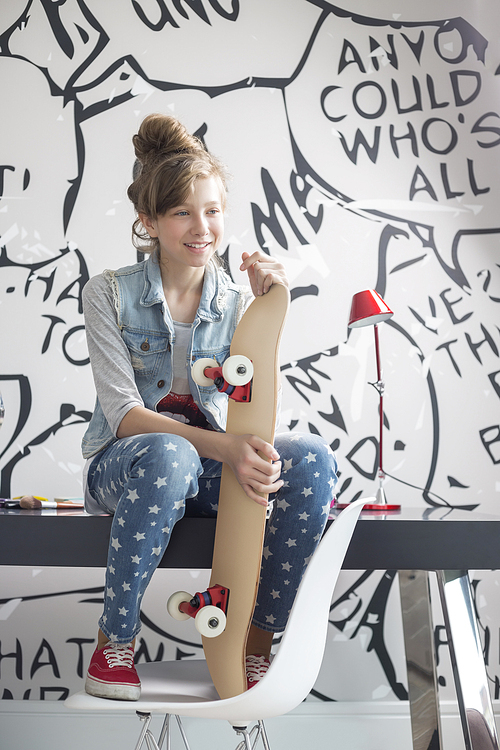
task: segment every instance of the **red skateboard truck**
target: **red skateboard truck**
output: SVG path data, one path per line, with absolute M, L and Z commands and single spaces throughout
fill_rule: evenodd
M 251 388 L 253 373 L 253 363 L 243 355 L 232 355 L 220 366 L 214 359 L 202 358 L 194 363 L 191 369 L 193 379 L 197 385 L 206 387 L 214 384 L 220 392 L 227 394 L 229 398 L 241 402 L 249 402 L 251 398 Z
M 229 595 L 229 589 L 216 584 L 203 592 L 198 592 L 194 596 L 185 591 L 178 591 L 171 595 L 167 603 L 167 611 L 174 619 L 183 620 L 194 618 L 197 631 L 206 637 L 215 637 L 224 631 L 226 624 L 226 618 Z

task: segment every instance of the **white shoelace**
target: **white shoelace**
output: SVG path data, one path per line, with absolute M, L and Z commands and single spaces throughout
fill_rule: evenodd
M 111 668 L 116 667 L 120 667 L 133 668 L 134 664 L 134 651 L 131 644 L 118 644 L 108 643 L 103 652 L 109 667 Z
M 248 655 L 245 662 L 247 679 L 251 682 L 256 682 L 260 681 L 269 669 L 270 663 L 268 659 L 261 655 Z

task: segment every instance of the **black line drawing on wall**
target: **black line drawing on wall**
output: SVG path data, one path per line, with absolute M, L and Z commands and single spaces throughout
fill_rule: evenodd
M 235 278 L 240 250 L 258 246 L 283 258 L 292 280 L 292 310 L 283 359 L 284 405 L 282 427 L 317 431 L 326 437 L 340 458 L 339 492 L 345 502 L 373 492 L 377 466 L 376 401 L 367 382 L 373 379 L 370 343 L 361 333 L 347 335 L 346 324 L 351 295 L 361 288 L 377 288 L 397 314 L 384 329 L 383 351 L 386 382 L 387 494 L 426 508 L 494 508 L 500 450 L 500 338 L 497 320 L 500 300 L 500 230 L 496 209 L 500 123 L 498 52 L 485 31 L 470 19 L 450 17 L 421 21 L 369 16 L 367 2 L 355 2 L 355 11 L 323 0 L 272 3 L 160 0 L 156 3 L 28 0 L 3 9 L 0 33 L 0 62 L 3 98 L 11 104 L 2 127 L 0 167 L 0 387 L 6 403 L 6 420 L 0 434 L 1 496 L 23 492 L 28 477 L 36 475 L 47 488 L 66 482 L 77 489 L 80 464 L 79 442 L 93 405 L 90 369 L 84 343 L 81 292 L 88 277 L 104 269 L 134 262 L 128 227 L 130 215 L 123 196 L 132 165 L 117 162 L 141 117 L 159 107 L 177 114 L 228 163 L 236 178 L 224 254 Z M 384 677 L 395 695 L 404 696 L 382 628 L 376 651 Z M 203 64 L 181 51 L 201 40 L 210 50 Z M 293 41 L 285 45 L 283 28 L 293 30 Z

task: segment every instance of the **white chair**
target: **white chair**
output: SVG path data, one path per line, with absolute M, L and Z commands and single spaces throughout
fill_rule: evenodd
M 287 625 L 277 652 L 266 675 L 254 687 L 240 695 L 222 701 L 217 695 L 204 660 L 184 660 L 168 662 L 154 662 L 137 665 L 142 687 L 140 700 L 136 702 L 114 701 L 93 697 L 82 691 L 66 699 L 66 706 L 73 710 L 128 712 L 135 711 L 144 724 L 135 750 L 139 750 L 145 741 L 148 750 L 160 750 L 166 740 L 166 749 L 170 750 L 170 717 L 175 714 L 187 750 L 189 746 L 179 716 L 186 716 L 227 720 L 242 738 L 236 750 L 252 750 L 260 737 L 265 750 L 270 750 L 262 719 L 283 715 L 299 705 L 306 697 L 315 683 L 321 664 L 325 647 L 331 598 L 356 524 L 366 499 L 351 503 L 330 526 L 309 563 L 298 591 Z M 157 742 L 149 727 L 152 714 L 162 714 L 166 717 Z M 256 724 L 249 733 L 249 724 Z

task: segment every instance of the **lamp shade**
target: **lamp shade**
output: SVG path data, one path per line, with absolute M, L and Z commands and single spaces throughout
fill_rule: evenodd
M 391 318 L 394 314 L 379 294 L 374 290 L 365 290 L 357 293 L 353 296 L 352 301 L 348 325 L 349 328 L 354 328 L 377 324 Z

